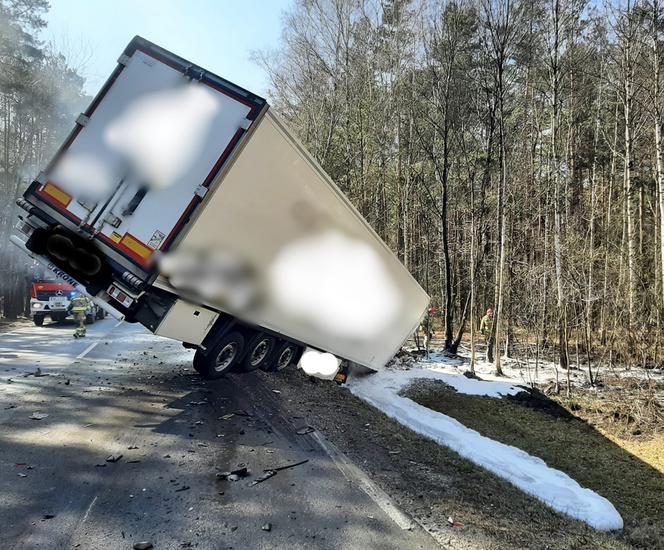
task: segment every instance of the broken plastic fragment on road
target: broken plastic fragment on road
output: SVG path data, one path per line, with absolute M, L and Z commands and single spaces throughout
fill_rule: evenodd
M 245 466 L 240 466 L 233 470 L 222 472 L 216 474 L 217 479 L 221 480 L 225 480 L 236 481 L 240 479 L 249 475 L 249 469 Z

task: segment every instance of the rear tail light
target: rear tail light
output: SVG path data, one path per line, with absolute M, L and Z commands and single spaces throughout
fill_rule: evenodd
M 133 298 L 129 296 L 124 292 L 114 285 L 112 285 L 107 289 L 107 294 L 113 298 L 125 307 L 129 307 L 133 304 L 134 300 Z

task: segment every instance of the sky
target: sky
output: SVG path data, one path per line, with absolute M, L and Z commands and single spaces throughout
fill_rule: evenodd
M 113 70 L 120 54 L 135 35 L 139 35 L 208 70 L 259 95 L 265 96 L 268 88 L 267 76 L 261 68 L 250 60 L 251 52 L 258 49 L 273 49 L 278 47 L 281 30 L 282 13 L 294 0 L 59 0 L 51 0 L 51 8 L 46 17 L 47 27 L 41 38 L 53 43 L 57 51 L 62 52 L 86 79 L 85 91 L 92 95 L 96 93 Z

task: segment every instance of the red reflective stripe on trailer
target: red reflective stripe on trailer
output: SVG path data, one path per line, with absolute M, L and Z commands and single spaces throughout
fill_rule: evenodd
M 238 102 L 250 107 L 250 115 L 254 115 L 261 108 L 240 95 L 225 89 L 219 85 L 214 84 L 210 82 L 201 82 L 204 84 L 212 88 Z M 144 50 L 139 47 L 136 51 L 139 51 L 144 54 L 167 65 L 182 74 L 181 66 L 172 60 L 155 52 L 149 52 Z M 206 73 L 209 71 L 202 70 Z
M 159 250 L 162 251 L 166 251 L 170 245 L 172 240 L 175 238 L 184 225 L 187 219 L 191 214 L 196 205 L 200 202 L 200 198 L 196 195 L 190 202 L 184 212 L 181 216 L 178 221 L 162 244 Z
M 84 113 L 87 117 L 91 116 L 106 95 L 121 73 L 125 68 L 125 66 L 118 64 L 115 70 L 107 80 L 103 87 L 100 91 L 95 97 L 89 106 Z
M 150 258 L 144 258 L 122 243 L 115 242 L 103 233 L 99 233 L 95 236 L 102 240 L 111 248 L 143 268 L 149 268 L 151 264 Z
M 61 203 L 47 193 L 44 192 L 43 189 L 38 189 L 34 191 L 38 196 L 53 207 L 60 213 L 64 215 L 69 219 L 78 225 L 82 220 L 72 213 Z M 89 228 L 86 224 L 84 227 Z
M 240 127 L 235 133 L 233 137 L 222 153 L 217 161 L 202 184 L 204 187 L 208 187 L 221 168 L 221 167 L 237 144 L 242 135 L 244 134 L 245 130 Z
M 236 132 L 231 140 L 207 176 L 202 185 L 207 188 L 216 176 L 224 163 L 227 159 L 234 148 L 245 131 L 240 128 Z M 190 202 L 184 212 L 178 220 L 169 234 L 160 246 L 159 250 L 166 251 L 170 245 L 172 241 L 177 235 L 184 225 L 187 219 L 197 204 L 201 201 L 200 197 L 196 196 Z

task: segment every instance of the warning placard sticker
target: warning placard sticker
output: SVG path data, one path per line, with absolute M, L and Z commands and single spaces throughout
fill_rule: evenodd
M 158 230 L 156 230 L 148 242 L 148 246 L 156 250 L 160 245 L 164 239 L 166 235 L 162 232 Z

